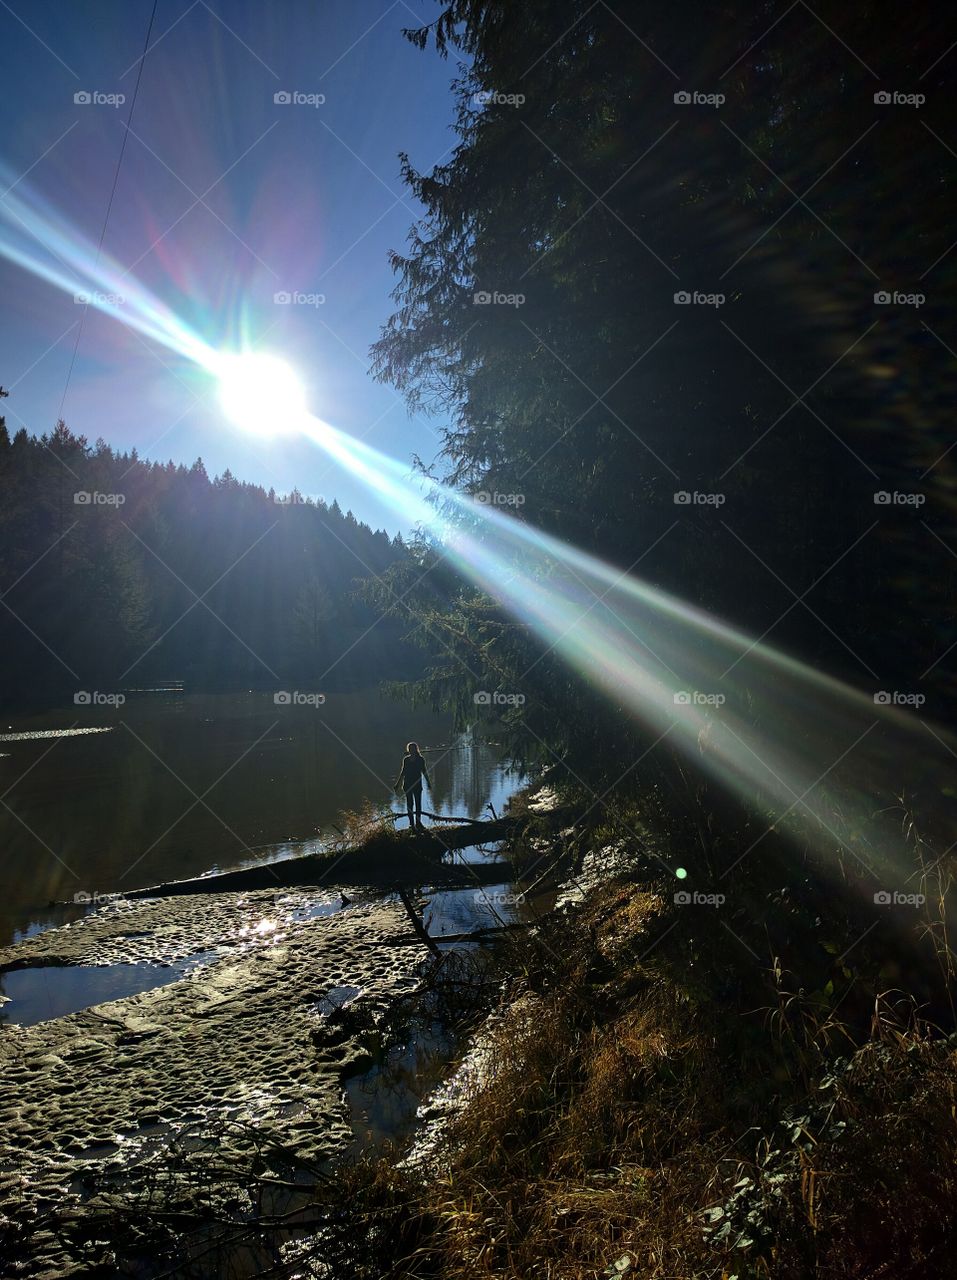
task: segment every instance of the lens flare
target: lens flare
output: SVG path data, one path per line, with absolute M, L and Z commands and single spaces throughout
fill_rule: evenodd
M 308 413 L 302 385 L 290 366 L 277 357 L 245 350 L 227 354 L 192 331 L 175 313 L 81 236 L 61 215 L 15 179 L 0 206 L 0 255 L 182 355 L 218 382 L 223 409 L 236 424 L 259 433 L 300 432 L 376 493 L 406 525 L 420 525 L 438 538 L 451 563 L 542 641 L 542 659 L 555 654 L 623 713 L 647 725 L 653 744 L 666 739 L 767 819 L 751 845 L 741 851 L 722 874 L 758 849 L 765 834 L 779 824 L 833 858 L 839 874 L 868 872 L 884 885 L 900 885 L 913 867 L 904 855 L 899 819 L 877 812 L 874 799 L 900 796 L 916 773 L 924 800 L 948 813 L 954 741 L 945 730 L 898 708 L 885 690 L 857 690 L 732 627 L 724 621 L 518 519 L 435 482 L 412 474 L 399 462 Z
M 5 190 L 0 205 L 0 255 L 72 297 L 76 304 L 98 310 L 201 367 L 210 370 L 217 353 L 165 304 L 146 289 L 108 252 L 83 235 L 54 207 L 0 161 L 0 186 Z

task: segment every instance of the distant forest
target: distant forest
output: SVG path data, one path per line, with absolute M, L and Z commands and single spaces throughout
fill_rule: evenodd
M 35 439 L 21 428 L 12 439 L 0 418 L 0 648 L 3 654 L 0 697 L 7 706 L 42 696 L 46 701 L 72 698 L 74 691 L 142 687 L 156 681 L 184 680 L 187 689 L 254 687 L 338 688 L 417 674 L 418 651 L 402 644 L 410 617 L 385 619 L 357 594 L 357 584 L 396 567 L 408 554 L 401 538 L 373 530 L 339 507 L 237 481 L 228 471 L 210 479 L 200 458 L 191 466 L 149 462 L 73 434 L 61 422 L 52 433 Z

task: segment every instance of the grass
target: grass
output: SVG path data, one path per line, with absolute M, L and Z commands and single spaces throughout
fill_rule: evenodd
M 775 835 L 760 862 L 726 883 L 724 907 L 681 907 L 640 836 L 650 819 L 706 889 L 703 867 L 717 868 L 754 837 L 721 819 L 670 827 L 646 802 L 578 835 L 596 849 L 622 843 L 631 851 L 633 873 L 593 888 L 577 911 L 549 919 L 535 935 L 499 943 L 498 961 L 512 980 L 510 1005 L 487 1042 L 487 1071 L 446 1127 L 428 1167 L 404 1166 L 394 1157 L 361 1162 L 347 1174 L 344 1240 L 364 1239 L 362 1260 L 350 1253 L 356 1277 L 506 1280 L 528 1276 L 572 1280 L 629 1274 L 645 1278 L 918 1280 L 945 1275 L 957 1240 L 957 1036 L 952 1017 L 949 955 L 940 958 L 949 881 L 940 871 L 928 915 L 899 930 L 877 929 L 849 876 L 825 893 L 810 855 L 800 858 Z M 932 864 L 923 848 L 917 865 Z
M 335 826 L 335 834 L 327 839 L 331 855 L 339 856 L 347 852 L 358 855 L 393 854 L 399 849 L 401 843 L 395 822 L 388 812 L 384 812 L 381 806 L 367 799 L 359 809 L 340 811 Z

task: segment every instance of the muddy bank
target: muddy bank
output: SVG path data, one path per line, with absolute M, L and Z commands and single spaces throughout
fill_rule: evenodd
M 441 862 L 441 848 L 417 859 L 409 841 L 393 836 L 379 853 L 380 876 L 373 875 L 375 856 L 342 889 L 348 858 L 336 863 L 337 887 L 289 886 L 189 894 L 110 901 L 83 918 L 0 950 L 0 979 L 17 997 L 0 1012 L 0 1114 L 7 1155 L 0 1165 L 0 1253 L 22 1262 L 19 1275 L 48 1277 L 88 1273 L 99 1265 L 146 1277 L 178 1270 L 182 1240 L 195 1247 L 197 1223 L 241 1224 L 254 1237 L 259 1223 L 285 1237 L 284 1218 L 311 1211 L 310 1188 L 364 1150 L 380 1109 L 387 1139 L 394 1120 L 388 1064 L 406 1073 L 410 1128 L 415 1126 L 415 1093 L 433 1088 L 456 1049 L 446 1035 L 448 1007 L 438 1014 L 426 972 L 442 968 L 454 1004 L 476 978 L 470 963 L 459 974 L 448 951 L 433 956 L 400 904 L 381 901 L 381 887 L 429 883 L 428 897 L 414 896 L 423 921 L 439 938 L 514 918 L 512 866 L 491 856 L 471 864 Z M 31 1025 L 16 1013 L 22 984 L 48 982 L 57 989 L 74 978 L 122 971 L 154 975 L 156 988 L 128 995 Z M 243 1257 L 237 1274 L 257 1275 L 270 1259 Z M 168 1217 L 170 1253 L 155 1254 Z M 554 829 L 543 837 L 542 855 L 553 850 Z M 309 1234 L 309 1224 L 295 1216 L 296 1230 Z M 501 886 L 489 899 L 484 885 Z
M 196 954 L 216 950 L 235 954 L 280 942 L 293 928 L 310 919 L 335 914 L 343 907 L 343 891 L 350 901 L 350 890 L 313 889 L 294 892 L 262 891 L 219 895 L 212 910 L 209 900 L 201 895 L 133 901 L 119 897 L 82 918 L 0 949 L 0 973 L 33 965 L 104 965 L 127 963 L 169 965 Z
M 235 901 L 220 898 L 204 932 L 200 906 L 191 904 L 176 925 L 168 904 L 137 904 L 126 918 L 117 910 L 4 951 L 3 964 L 59 959 L 169 958 L 233 931 L 246 939 L 238 948 L 170 985 L 31 1027 L 7 1026 L 0 1030 L 0 1117 L 7 1155 L 0 1166 L 0 1250 L 29 1258 L 22 1275 L 77 1275 L 96 1263 L 110 1264 L 109 1248 L 92 1240 L 86 1253 L 72 1258 L 60 1235 L 78 1209 L 85 1214 L 129 1198 L 138 1177 L 154 1177 L 169 1135 L 191 1125 L 220 1128 L 218 1152 L 236 1167 L 252 1164 L 263 1141 L 294 1154 L 297 1161 L 321 1168 L 353 1137 L 342 1099 L 342 1079 L 370 1058 L 366 1036 L 383 1023 L 394 1000 L 415 988 L 427 950 L 416 938 L 401 906 L 356 904 L 333 915 L 287 922 L 272 917 L 277 905 L 269 894 Z M 348 1017 L 336 1014 L 342 990 L 348 990 Z

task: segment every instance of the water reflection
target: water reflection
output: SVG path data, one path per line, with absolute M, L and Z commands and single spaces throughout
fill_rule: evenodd
M 0 1023 L 27 1026 L 54 1019 L 113 1000 L 130 996 L 171 984 L 198 967 L 216 958 L 216 951 L 209 953 L 198 953 L 169 966 L 139 963 L 92 966 L 73 965 L 23 968 L 0 975 Z
M 388 809 L 397 803 L 391 787 L 407 740 L 416 739 L 425 750 L 434 787 L 426 797 L 431 812 L 479 818 L 491 801 L 498 812 L 521 779 L 502 765 L 499 751 L 468 734 L 454 736 L 448 718 L 398 704 L 372 690 L 328 695 L 323 706 L 277 706 L 269 693 L 194 695 L 167 693 L 129 697 L 123 707 L 79 706 L 18 717 L 4 727 L 9 750 L 0 760 L 0 789 L 9 808 L 0 810 L 0 833 L 5 855 L 5 891 L 0 902 L 0 946 L 22 933 L 64 923 L 83 910 L 51 907 L 80 893 L 99 895 L 305 852 L 320 845 L 342 809 L 360 809 L 367 800 Z
M 460 1038 L 437 1019 L 423 1022 L 408 1033 L 407 1038 L 388 1049 L 381 1062 L 345 1081 L 344 1092 L 354 1136 L 348 1154 L 367 1152 L 399 1140 L 412 1129 L 419 1107 L 426 1096 L 442 1080 Z
M 438 764 L 432 765 L 438 751 L 430 749 L 427 758 L 436 783 L 431 810 L 443 816 L 488 817 L 489 804 L 500 815 L 509 798 L 524 781 L 523 775 L 502 761 L 500 749 L 482 740 L 473 731 L 457 735 L 444 749 Z
M 38 730 L 0 734 L 0 742 L 9 742 L 39 740 L 43 740 L 112 732 L 112 726 Z

